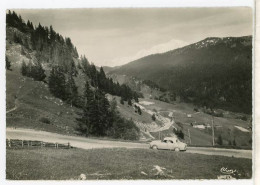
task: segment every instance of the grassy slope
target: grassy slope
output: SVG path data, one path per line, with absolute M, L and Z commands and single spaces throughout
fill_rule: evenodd
M 30 128 L 53 132 L 71 134 L 75 133 L 76 122 L 75 119 L 79 110 L 71 107 L 65 104 L 61 105 L 58 99 L 53 98 L 49 92 L 47 85 L 41 82 L 36 82 L 29 78 L 23 77 L 20 73 L 20 65 L 22 60 L 27 60 L 29 59 L 20 54 L 21 45 L 13 44 L 9 44 L 7 41 L 7 54 L 12 64 L 12 71 L 6 71 L 7 84 L 6 97 L 7 110 L 14 108 L 16 103 L 18 107 L 16 110 L 7 114 L 7 126 Z M 211 130 L 202 131 L 197 129 L 192 128 L 189 124 L 194 121 L 204 123 L 211 123 L 211 116 L 204 113 L 194 114 L 193 109 L 194 107 L 190 104 L 181 103 L 171 104 L 155 100 L 149 99 L 150 95 L 155 96 L 159 95 L 158 92 L 142 86 L 142 91 L 146 98 L 139 101 L 151 101 L 156 104 L 145 106 L 147 109 L 161 111 L 174 111 L 174 121 L 183 123 L 183 130 L 186 142 L 189 142 L 188 137 L 188 130 L 189 128 L 192 140 L 192 144 L 197 145 L 211 145 Z M 247 128 L 248 123 L 238 119 L 234 119 L 236 115 L 229 114 L 227 118 L 215 118 L 215 125 L 219 125 L 223 127 L 216 129 L 216 138 L 221 135 L 225 144 L 235 139 L 238 146 L 239 145 L 250 146 L 249 141 L 251 138 L 251 133 L 244 133 L 233 127 L 236 125 Z M 117 96 L 119 111 L 123 116 L 148 125 L 152 123 L 151 115 L 144 112 L 140 115 L 136 113 L 132 107 L 128 106 L 126 101 L 125 105 L 121 105 Z M 84 78 L 81 73 L 77 84 L 81 93 L 83 87 L 81 84 Z M 39 121 L 42 117 L 47 118 L 51 121 L 51 124 L 46 124 Z M 173 132 L 171 131 L 165 131 L 162 135 L 168 135 Z M 193 114 L 192 118 L 187 118 L 187 114 Z M 159 134 L 157 133 L 152 134 L 158 139 Z M 160 113 L 167 117 L 168 113 L 164 113 Z M 156 125 L 162 124 L 156 120 Z M 46 97 L 51 98 L 53 99 L 46 99 Z
M 75 133 L 76 122 L 75 119 L 79 110 L 71 107 L 65 104 L 61 105 L 58 99 L 46 99 L 46 97 L 53 98 L 49 92 L 47 85 L 41 82 L 33 81 L 32 79 L 21 76 L 15 68 L 13 71 L 6 71 L 7 79 L 7 111 L 14 107 L 14 101 L 18 102 L 18 108 L 14 111 L 7 114 L 7 127 L 16 127 L 31 128 L 41 130 L 49 131 L 51 132 L 71 134 Z M 188 128 L 190 131 L 192 140 L 192 144 L 199 145 L 211 145 L 211 129 L 203 131 L 193 128 L 188 124 L 191 122 L 211 123 L 211 116 L 204 113 L 194 114 L 192 105 L 183 103 L 176 103 L 175 105 L 155 100 L 145 99 L 140 99 L 140 101 L 150 101 L 156 104 L 145 106 L 147 109 L 161 111 L 174 111 L 175 122 L 176 121 L 183 123 L 183 129 L 186 142 L 189 142 L 188 137 Z M 223 127 L 216 129 L 216 139 L 220 134 L 224 140 L 224 144 L 227 144 L 229 140 L 233 141 L 233 138 L 236 138 L 237 145 L 248 145 L 248 142 L 251 137 L 251 133 L 244 133 L 233 127 L 236 125 L 247 128 L 247 122 L 232 118 L 215 118 L 215 124 Z M 152 122 L 151 116 L 144 112 L 140 115 L 136 113 L 133 108 L 127 105 L 126 101 L 124 106 L 119 103 L 119 98 L 117 97 L 118 106 L 119 111 L 124 117 L 148 124 Z M 46 124 L 39 121 L 39 119 L 43 117 L 48 118 L 51 122 L 51 124 Z M 187 118 L 187 114 L 192 114 L 192 118 Z M 162 113 L 161 114 L 167 117 L 168 113 Z M 158 137 L 158 133 L 154 133 L 153 136 Z M 166 136 L 170 132 L 165 132 Z M 156 121 L 159 126 L 160 122 Z
M 56 180 L 77 179 L 80 174 L 86 174 L 87 179 L 173 179 L 216 179 L 218 175 L 221 175 L 220 170 L 223 166 L 229 169 L 235 169 L 241 174 L 240 178 L 250 178 L 252 174 L 252 161 L 248 159 L 242 159 L 227 157 L 202 155 L 196 154 L 169 152 L 171 151 L 159 151 L 135 149 L 102 149 L 88 150 L 72 149 L 68 150 L 64 149 L 7 149 L 7 166 L 6 175 L 7 179 L 36 179 L 49 179 Z M 157 176 L 153 166 L 156 165 L 166 168 L 165 175 Z M 140 174 L 143 170 L 147 175 Z
M 78 110 L 69 106 L 65 104 L 61 105 L 62 104 L 59 99 L 53 98 L 49 92 L 47 84 L 40 82 L 34 81 L 33 79 L 21 76 L 18 71 L 12 70 L 14 71 L 7 71 L 6 75 L 7 81 L 6 85 L 7 91 L 6 95 L 7 97 L 7 111 L 14 107 L 15 99 L 16 103 L 17 109 L 7 114 L 6 120 L 7 124 L 7 127 L 18 127 L 35 129 L 53 132 L 60 133 L 73 134 L 76 123 L 75 119 L 77 115 Z M 50 120 L 50 124 L 43 123 L 39 121 L 42 118 L 47 118 Z
M 183 127 L 183 131 L 185 135 L 185 140 L 188 144 L 189 140 L 188 135 L 188 128 L 190 131 L 193 146 L 194 145 L 211 145 L 212 143 L 211 128 L 203 130 L 196 129 L 190 126 L 190 123 L 193 122 L 209 124 L 211 125 L 212 120 L 212 116 L 205 113 L 201 112 L 197 114 L 193 111 L 194 106 L 190 104 L 184 103 L 179 103 L 171 104 L 163 102 L 157 100 L 147 99 L 140 99 L 140 101 L 144 101 L 155 102 L 151 105 L 142 105 L 151 110 L 155 110 L 159 112 L 162 111 L 172 111 L 174 118 L 175 122 L 181 122 Z M 219 135 L 221 135 L 223 139 L 223 144 L 228 144 L 228 141 L 233 141 L 234 137 L 238 146 L 250 146 L 249 141 L 252 137 L 252 133 L 243 132 L 234 127 L 235 125 L 240 126 L 246 128 L 248 127 L 248 122 L 229 116 L 230 117 L 214 117 L 214 126 L 220 126 L 215 129 L 215 134 L 216 140 Z M 161 112 L 166 118 L 170 112 Z M 190 118 L 187 117 L 187 114 L 192 114 L 192 117 Z

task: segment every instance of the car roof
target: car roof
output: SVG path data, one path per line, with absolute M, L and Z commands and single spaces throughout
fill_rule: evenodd
M 170 139 L 175 140 L 178 138 L 176 137 L 165 137 L 164 140 L 172 140 Z

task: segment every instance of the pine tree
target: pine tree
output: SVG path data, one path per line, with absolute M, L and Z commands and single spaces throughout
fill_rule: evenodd
M 97 134 L 102 136 L 106 134 L 106 131 L 109 127 L 109 118 L 110 114 L 109 113 L 110 105 L 106 97 L 104 92 L 98 89 L 96 92 L 96 97 L 95 101 L 97 106 L 97 114 L 98 121 L 95 126 L 96 128 L 96 132 Z
M 68 78 L 68 80 L 66 84 L 67 92 L 67 98 L 66 98 L 68 102 L 69 102 L 71 106 L 73 105 L 77 105 L 78 95 L 78 89 L 75 83 L 74 79 L 72 75 L 69 75 Z
M 88 82 L 87 81 L 85 87 L 84 96 L 85 102 L 83 108 L 83 114 L 80 120 L 79 121 L 79 128 L 83 133 L 87 135 L 91 135 L 102 136 L 107 135 L 107 131 L 111 126 L 111 108 L 109 103 L 106 97 L 105 98 L 105 93 L 98 89 L 96 89 L 92 91 Z
M 48 82 L 49 87 L 50 91 L 54 96 L 63 100 L 66 100 L 67 96 L 66 89 L 66 83 L 65 76 L 60 66 L 54 66 L 51 71 Z
M 90 64 L 86 57 L 85 58 L 85 54 L 82 58 L 81 56 L 81 62 L 83 70 L 83 71 L 85 74 L 86 75 L 90 77 Z
M 89 72 L 89 76 L 91 80 L 91 85 L 94 87 L 98 87 L 98 73 L 94 64 L 93 63 L 90 65 Z
M 28 69 L 26 64 L 24 60 L 22 61 L 21 72 L 23 76 L 27 76 L 28 72 Z
M 100 71 L 98 75 L 98 84 L 99 88 L 107 92 L 108 91 L 107 82 L 107 78 L 103 69 L 103 66 L 102 68 L 101 66 Z
M 133 97 L 136 103 L 140 102 L 139 101 L 138 99 L 138 95 L 135 91 L 133 94 Z
M 26 69 L 27 67 L 26 72 L 26 76 L 28 77 L 32 77 L 33 75 L 33 70 L 32 72 L 33 68 L 33 64 L 31 60 L 30 59 L 27 66 L 26 64 Z
M 88 81 L 86 81 L 84 93 L 83 97 L 84 97 L 83 113 L 81 118 L 78 120 L 79 122 L 78 124 L 80 132 L 84 133 L 87 137 L 91 132 L 92 130 L 91 113 L 92 107 L 94 103 L 94 95 L 91 89 L 90 88 Z
M 45 79 L 46 75 L 45 76 L 45 71 L 42 66 L 40 62 L 38 61 L 37 61 L 35 66 L 32 66 L 31 71 L 31 75 L 35 80 L 39 81 L 43 81 Z
M 184 139 L 184 132 L 183 134 L 182 130 L 180 130 L 178 136 L 180 137 L 178 138 Z

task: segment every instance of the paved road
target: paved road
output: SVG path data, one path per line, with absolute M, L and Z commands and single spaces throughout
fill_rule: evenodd
M 30 129 L 24 129 L 18 128 L 20 129 L 6 128 L 6 139 L 35 140 L 49 142 L 66 143 L 70 142 L 71 146 L 72 146 L 84 149 L 101 148 L 119 148 L 117 147 L 126 148 L 137 148 L 148 149 L 150 144 L 142 143 L 123 142 L 117 141 L 113 141 L 94 139 L 87 138 L 74 136 L 69 136 L 53 133 L 41 131 L 38 131 Z M 200 154 L 211 155 L 232 156 L 240 158 L 247 158 L 252 159 L 252 150 L 246 150 L 224 149 L 211 148 L 201 147 L 188 147 L 186 153 L 196 153 Z

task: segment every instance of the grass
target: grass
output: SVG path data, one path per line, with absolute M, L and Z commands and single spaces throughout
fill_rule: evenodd
M 190 104 L 181 102 L 173 104 L 162 102 L 157 100 L 147 99 L 140 99 L 140 101 L 144 101 L 155 102 L 151 105 L 142 105 L 151 110 L 155 109 L 158 111 L 173 111 L 174 121 L 182 123 L 183 127 L 182 131 L 184 132 L 185 136 L 185 141 L 189 143 L 189 138 L 188 129 L 189 129 L 192 141 L 192 145 L 199 145 L 208 146 L 212 145 L 212 137 L 211 128 L 203 130 L 196 129 L 191 126 L 190 127 L 190 123 L 203 123 L 211 125 L 212 123 L 212 116 L 208 114 L 201 112 L 196 114 L 193 110 L 194 106 Z M 245 148 L 252 148 L 250 141 L 252 138 L 252 133 L 243 132 L 234 127 L 235 125 L 247 128 L 250 122 L 234 118 L 241 114 L 230 113 L 228 117 L 214 117 L 214 126 L 220 126 L 215 128 L 215 141 L 221 135 L 224 145 L 228 145 L 230 141 L 231 143 L 235 140 L 237 146 Z M 191 118 L 187 118 L 187 114 L 191 114 L 192 116 Z M 162 114 L 167 117 L 168 112 Z M 158 135 L 156 132 L 154 136 Z
M 12 71 L 6 71 L 6 97 L 7 111 L 17 106 L 17 109 L 11 112 L 6 115 L 6 121 L 7 127 L 13 127 L 26 128 L 40 130 L 62 134 L 73 135 L 79 134 L 75 129 L 77 126 L 76 118 L 78 117 L 77 113 L 82 111 L 66 104 L 58 105 L 59 100 L 51 95 L 46 84 L 32 80 L 31 78 L 23 77 L 20 73 L 20 68 L 18 64 L 24 57 L 20 55 L 20 47 L 8 44 L 7 48 L 7 53 L 9 58 L 13 64 Z M 192 145 L 207 146 L 211 146 L 211 130 L 202 131 L 202 130 L 195 129 L 189 125 L 192 122 L 211 123 L 212 116 L 202 112 L 195 115 L 193 110 L 194 106 L 190 104 L 180 102 L 173 104 L 166 103 L 156 100 L 149 99 L 149 94 L 152 93 L 150 88 L 144 88 L 143 91 L 147 98 L 141 99 L 139 101 L 150 101 L 156 103 L 152 105 L 143 106 L 150 110 L 165 111 L 163 110 L 174 111 L 174 121 L 183 123 L 183 131 L 185 135 L 185 141 L 189 144 L 188 131 L 189 128 L 192 141 Z M 233 126 L 237 125 L 246 128 L 249 122 L 238 119 L 234 119 L 239 115 L 229 113 L 229 117 L 219 118 L 215 118 L 215 125 L 223 126 L 215 129 L 215 135 L 216 139 L 221 135 L 224 145 L 227 145 L 235 140 L 237 146 L 251 148 L 252 133 L 245 133 L 240 131 Z M 153 126 L 151 115 L 143 111 L 142 115 L 137 114 L 132 107 L 127 105 L 127 101 L 123 106 L 119 102 L 120 98 L 116 97 L 118 104 L 120 114 L 124 117 L 142 123 L 144 127 Z M 82 91 L 82 82 L 83 76 L 79 75 L 81 80 L 77 81 L 80 91 Z M 165 134 L 165 136 L 172 134 L 172 129 L 160 134 Z M 40 121 L 42 119 L 48 119 L 51 123 L 44 123 Z M 158 139 L 159 133 L 151 133 Z M 186 114 L 193 114 L 192 118 L 188 118 Z M 160 121 L 156 120 L 156 125 L 161 125 Z M 168 113 L 160 113 L 167 117 Z M 147 140 L 150 137 L 144 134 Z M 155 94 L 159 92 L 154 92 Z
M 64 103 L 62 106 L 58 99 L 53 97 L 49 92 L 47 84 L 41 82 L 35 81 L 31 78 L 23 77 L 17 69 L 12 71 L 7 71 L 6 77 L 7 79 L 7 90 L 6 94 L 7 106 L 7 111 L 14 107 L 15 99 L 17 109 L 11 112 L 6 115 L 6 121 L 7 127 L 12 127 L 27 128 L 46 131 L 63 134 L 76 135 L 75 128 L 77 125 L 76 121 L 77 113 L 81 111 Z M 41 121 L 42 118 L 47 119 L 51 122 L 47 124 Z
M 252 177 L 252 160 L 228 157 L 216 156 L 212 156 L 179 152 L 146 150 L 142 149 L 95 149 L 91 150 L 71 149 L 60 149 L 40 148 L 38 149 L 7 149 L 6 162 L 6 179 L 23 180 L 38 180 L 42 179 L 47 180 L 59 180 L 78 179 L 80 174 L 85 174 L 88 179 L 216 179 L 218 175 L 221 175 L 220 169 L 223 167 L 230 169 L 236 170 L 241 174 L 238 178 L 247 179 Z M 154 164 L 164 168 L 164 174 L 156 175 L 157 172 L 154 168 Z M 141 172 L 147 173 L 145 175 L 141 173 Z

